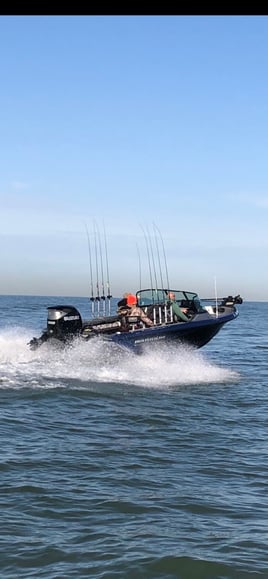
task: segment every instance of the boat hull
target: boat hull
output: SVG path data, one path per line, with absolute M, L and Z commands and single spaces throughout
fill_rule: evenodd
M 137 352 L 142 351 L 143 347 L 148 344 L 152 345 L 164 342 L 186 343 L 196 348 L 200 348 L 206 345 L 210 340 L 214 338 L 225 324 L 237 317 L 238 312 L 233 312 L 223 317 L 205 320 L 196 320 L 191 322 L 166 325 L 143 329 L 125 333 L 116 333 L 104 339 L 128 348 Z

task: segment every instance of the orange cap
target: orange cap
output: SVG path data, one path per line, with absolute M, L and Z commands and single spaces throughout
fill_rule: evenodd
M 137 299 L 135 295 L 131 294 L 130 293 L 127 297 L 127 305 L 130 306 L 136 305 L 137 301 Z

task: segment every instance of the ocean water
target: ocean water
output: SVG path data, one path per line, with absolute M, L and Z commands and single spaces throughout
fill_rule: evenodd
M 240 317 L 225 326 L 212 342 L 200 350 L 177 346 L 148 349 L 140 356 L 123 352 L 98 340 L 57 351 L 45 345 L 33 353 L 26 344 L 34 335 L 39 336 L 46 323 L 46 307 L 58 302 L 73 303 L 85 315 L 89 305 L 86 299 L 0 296 L 1 310 L 0 333 L 0 425 L 1 447 L 0 472 L 0 578 L 5 579 L 29 578 L 68 579 L 90 577 L 97 579 L 259 579 L 268 577 L 268 303 L 245 303 L 239 306 Z

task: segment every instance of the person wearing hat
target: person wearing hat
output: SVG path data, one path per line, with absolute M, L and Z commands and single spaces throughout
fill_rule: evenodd
M 118 302 L 118 308 L 117 312 L 122 315 L 132 316 L 136 316 L 140 317 L 141 321 L 148 327 L 150 327 L 154 325 L 152 320 L 145 314 L 144 310 L 137 305 L 137 299 L 135 295 L 127 292 L 123 294 L 123 299 Z

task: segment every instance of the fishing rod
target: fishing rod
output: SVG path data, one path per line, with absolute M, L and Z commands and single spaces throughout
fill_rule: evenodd
M 100 260 L 101 278 L 102 290 L 102 294 L 100 297 L 100 298 L 103 302 L 103 314 L 105 317 L 105 312 L 106 308 L 105 299 L 104 281 L 103 264 L 103 257 L 102 252 L 101 239 L 99 229 L 97 223 L 96 225 L 98 240 L 99 252 Z
M 152 273 L 150 257 L 150 253 L 149 249 L 148 240 L 145 232 L 143 226 L 142 228 L 142 224 L 141 226 L 144 236 L 146 244 L 147 253 L 148 261 L 149 270 L 150 280 L 152 294 L 152 298 L 154 302 L 153 294 L 153 290 Z
M 156 232 L 156 227 L 154 223 L 153 223 L 155 242 L 157 254 L 158 262 L 159 272 L 160 274 L 161 286 L 164 290 L 163 278 L 162 274 L 162 270 L 160 256 L 159 248 L 158 244 L 158 240 Z
M 141 261 L 139 248 L 137 243 L 136 245 L 138 255 L 139 271 L 139 287 L 140 291 L 142 287 L 141 284 Z
M 112 297 L 110 288 L 109 273 L 108 259 L 107 244 L 107 240 L 105 226 L 103 221 L 103 233 L 104 237 L 105 253 L 106 264 L 107 288 L 108 309 L 109 316 L 111 313 L 111 299 Z
M 96 278 L 96 290 L 97 296 L 96 294 L 95 301 L 97 302 L 97 306 L 98 316 L 100 312 L 100 302 L 99 283 L 99 272 L 98 255 L 97 240 L 96 223 L 94 219 L 94 228 L 93 226 L 94 232 L 95 254 L 95 258 Z
M 163 255 L 165 266 L 166 273 L 167 285 L 167 289 L 170 289 L 169 282 L 168 270 L 167 266 L 167 262 L 166 257 L 164 244 L 162 236 L 160 231 L 158 227 L 155 224 L 155 227 L 158 233 L 161 240 L 162 246 Z
M 154 256 L 153 250 L 151 237 L 150 232 L 147 226 L 148 240 L 149 238 L 149 244 L 151 252 L 152 262 L 154 274 L 155 282 L 155 288 L 157 294 L 158 285 L 156 271 Z
M 88 246 L 89 261 L 90 279 L 90 283 L 91 295 L 90 299 L 91 303 L 92 315 L 94 315 L 94 300 L 93 281 L 92 261 L 91 247 L 90 242 L 89 232 L 88 231 L 87 225 L 85 222 L 85 227 L 87 236 Z

